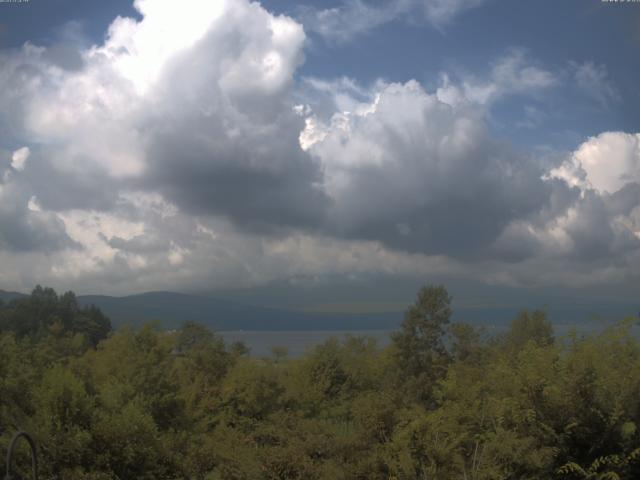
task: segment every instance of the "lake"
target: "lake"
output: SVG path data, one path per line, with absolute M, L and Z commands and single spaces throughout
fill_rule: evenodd
M 361 330 L 345 331 L 341 330 L 319 331 L 247 331 L 225 331 L 217 332 L 229 343 L 237 341 L 242 342 L 249 347 L 251 356 L 260 357 L 271 356 L 273 347 L 284 347 L 288 350 L 289 356 L 294 357 L 300 356 L 315 346 L 320 344 L 332 337 L 335 337 L 342 340 L 348 336 L 370 337 L 376 340 L 380 347 L 388 346 L 390 339 L 390 334 L 395 330 Z M 554 323 L 554 332 L 557 337 L 564 337 L 573 329 L 585 334 L 601 331 L 612 323 L 606 322 L 585 322 L 580 324 L 574 323 Z M 508 327 L 504 324 L 498 325 L 483 325 L 488 334 L 496 334 L 502 332 Z

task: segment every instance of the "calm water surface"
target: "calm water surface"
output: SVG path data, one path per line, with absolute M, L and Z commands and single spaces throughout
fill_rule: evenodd
M 332 337 L 342 340 L 349 336 L 369 337 L 375 339 L 379 347 L 386 347 L 390 341 L 390 335 L 394 330 L 358 330 L 356 331 L 226 331 L 218 332 L 228 342 L 241 341 L 250 348 L 251 355 L 257 357 L 271 356 L 273 347 L 283 347 L 287 349 L 289 355 L 293 357 L 299 356 Z M 586 323 L 580 324 L 554 324 L 554 330 L 556 337 L 564 337 L 573 329 L 585 334 L 603 330 L 608 325 L 601 323 Z M 506 329 L 506 325 L 495 325 L 491 326 L 485 325 L 485 329 L 489 335 L 500 333 Z

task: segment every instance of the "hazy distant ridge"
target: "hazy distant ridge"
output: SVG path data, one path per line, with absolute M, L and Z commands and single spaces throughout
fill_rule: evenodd
M 396 328 L 403 316 L 398 312 L 391 312 L 376 314 L 315 314 L 289 310 L 246 305 L 209 297 L 168 292 L 150 292 L 142 294 L 122 297 L 93 295 L 79 296 L 79 302 L 83 305 L 94 304 L 110 317 L 115 326 L 126 324 L 138 325 L 153 320 L 159 320 L 165 328 L 174 328 L 189 320 L 198 322 L 217 330 L 339 330 Z
M 111 319 L 115 327 L 127 324 L 139 326 L 150 321 L 159 321 L 164 328 L 178 328 L 185 320 L 195 321 L 216 330 L 383 330 L 396 329 L 403 317 L 402 310 L 362 313 L 321 311 L 315 312 L 258 306 L 211 297 L 170 292 L 150 292 L 141 294 L 119 297 L 100 295 L 82 295 L 77 297 L 81 306 L 96 305 Z M 637 315 L 638 308 L 634 302 L 609 302 L 602 304 L 595 302 L 579 304 L 571 301 L 548 304 L 547 311 L 553 324 L 583 325 L 595 319 L 610 321 L 619 320 L 629 315 Z M 477 306 L 456 306 L 454 301 L 454 320 L 486 325 L 506 325 L 517 313 L 525 308 L 534 309 L 543 305 Z M 22 293 L 0 290 L 0 299 L 6 302 L 26 296 Z
M 4 302 L 9 302 L 15 299 L 22 298 L 26 297 L 27 295 L 22 293 L 10 291 L 0 290 L 0 300 Z

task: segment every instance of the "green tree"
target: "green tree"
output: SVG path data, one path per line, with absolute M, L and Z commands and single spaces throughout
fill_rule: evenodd
M 444 286 L 427 285 L 420 290 L 416 301 L 406 312 L 400 331 L 393 334 L 392 339 L 395 349 L 395 356 L 402 378 L 421 400 L 431 400 L 434 386 L 436 381 L 444 377 L 449 357 L 443 340 L 446 326 L 452 314 L 451 303 L 451 298 Z
M 67 292 L 59 297 L 52 288 L 44 288 L 38 285 L 28 297 L 14 300 L 4 307 L 0 307 L 0 330 L 14 332 L 18 338 L 26 337 L 36 340 L 53 335 L 59 336 L 80 334 L 84 336 L 88 344 L 94 347 L 108 336 L 111 330 L 111 322 L 96 306 L 80 307 L 74 292 Z
M 484 346 L 482 340 L 483 331 L 467 323 L 458 322 L 450 325 L 448 331 L 451 342 L 451 354 L 454 359 L 462 361 L 477 360 L 478 355 L 482 352 Z
M 507 349 L 514 353 L 519 351 L 529 342 L 533 342 L 539 346 L 548 346 L 554 344 L 554 337 L 553 326 L 549 321 L 545 312 L 541 310 L 536 310 L 531 313 L 525 310 L 518 315 L 511 323 L 509 328 L 504 337 L 503 341 Z

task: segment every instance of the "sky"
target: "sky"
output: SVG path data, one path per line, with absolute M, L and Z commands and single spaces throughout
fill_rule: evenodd
M 636 298 L 640 281 L 640 3 L 585 0 L 518 2 L 507 0 L 337 0 L 333 1 L 163 0 L 32 0 L 22 3 L 0 3 L 0 289 L 28 291 L 37 283 L 84 293 L 124 294 L 156 290 L 207 292 L 304 286 L 305 298 L 325 302 L 361 298 L 363 290 L 378 302 L 394 301 L 397 286 L 443 280 L 466 292 L 503 292 L 540 298 L 543 291 L 592 299 L 594 291 L 606 298 Z

